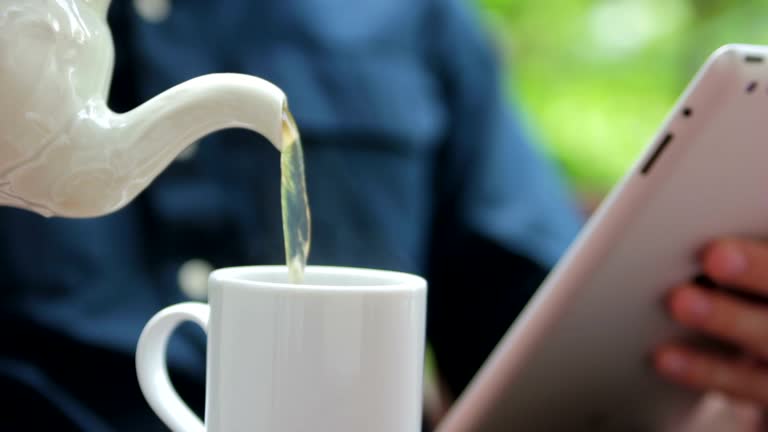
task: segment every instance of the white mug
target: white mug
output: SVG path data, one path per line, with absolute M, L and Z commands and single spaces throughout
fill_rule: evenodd
M 147 323 L 139 339 L 136 364 L 140 386 L 151 408 L 174 432 L 305 432 L 417 432 L 421 429 L 422 391 L 426 304 L 426 281 L 418 276 L 379 270 L 307 266 L 304 285 L 290 284 L 285 266 L 254 266 L 215 270 L 209 278 L 209 303 L 181 303 L 162 310 Z M 208 339 L 205 425 L 180 398 L 170 383 L 165 358 L 168 338 L 175 328 L 184 321 L 194 321 L 206 330 Z

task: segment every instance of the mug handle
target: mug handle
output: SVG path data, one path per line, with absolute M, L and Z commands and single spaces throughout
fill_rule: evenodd
M 175 329 L 183 322 L 190 321 L 197 323 L 207 332 L 210 312 L 208 304 L 193 302 L 187 302 L 168 307 L 157 313 L 145 326 L 139 339 L 136 354 L 136 369 L 140 388 L 150 406 L 162 421 L 174 432 L 205 432 L 204 422 L 192 411 L 180 397 L 174 388 L 169 378 L 166 360 L 166 355 L 168 340 Z

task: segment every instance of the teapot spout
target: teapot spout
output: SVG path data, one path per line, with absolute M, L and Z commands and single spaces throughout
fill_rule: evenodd
M 284 92 L 270 82 L 253 76 L 237 74 L 211 74 L 187 81 L 159 95 L 130 112 L 114 116 L 111 129 L 112 141 L 123 150 L 115 164 L 135 186 L 122 200 L 131 200 L 169 165 L 190 144 L 211 133 L 224 129 L 239 128 L 248 129 L 261 135 L 281 152 L 283 145 L 283 119 L 287 104 Z
M 261 134 L 279 150 L 283 148 L 283 114 L 287 104 L 285 94 L 275 85 L 256 77 L 237 74 L 213 74 L 187 81 L 161 94 L 124 115 L 111 112 L 102 101 L 92 101 L 79 114 L 73 130 L 63 134 L 35 159 L 9 174 L 6 179 L 0 178 L 0 203 L 30 209 L 46 216 L 58 216 L 78 218 L 102 216 L 118 210 L 128 204 L 142 191 L 190 144 L 215 131 L 231 128 L 245 128 Z
M 84 0 L 90 7 L 103 16 L 106 16 L 110 5 L 112 0 Z
M 169 163 L 192 142 L 216 131 L 233 128 L 248 129 L 262 135 L 280 151 L 282 147 L 282 131 L 283 115 L 287 104 L 285 94 L 275 85 L 267 81 L 253 76 L 238 74 L 211 74 L 187 81 L 155 97 L 132 111 L 118 116 L 112 124 L 114 133 L 118 135 L 121 142 L 131 142 L 130 149 L 140 158 L 155 158 L 161 154 L 170 156 Z

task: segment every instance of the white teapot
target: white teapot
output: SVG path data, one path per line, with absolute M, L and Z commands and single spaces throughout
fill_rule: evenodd
M 110 0 L 3 0 L 0 6 L 0 204 L 27 209 L 46 216 L 93 217 L 114 212 L 130 202 L 191 143 L 212 132 L 227 128 L 246 128 L 261 134 L 281 150 L 286 97 L 280 89 L 267 81 L 251 76 L 235 74 L 213 74 L 190 80 L 159 95 L 130 112 L 119 114 L 108 109 L 106 100 L 113 72 L 114 48 L 106 17 Z

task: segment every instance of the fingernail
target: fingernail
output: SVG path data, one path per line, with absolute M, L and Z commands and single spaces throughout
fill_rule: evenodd
M 688 366 L 688 362 L 685 356 L 675 351 L 669 351 L 662 354 L 660 359 L 659 364 L 662 370 L 668 373 L 676 375 L 683 373 Z
M 744 254 L 740 250 L 739 248 L 733 245 L 726 245 L 720 247 L 716 253 L 718 254 L 717 258 L 719 262 L 719 267 L 723 274 L 719 276 L 732 277 L 737 276 L 747 270 L 747 260 Z
M 712 305 L 709 299 L 705 296 L 695 291 L 689 289 L 684 291 L 680 294 L 682 298 L 679 300 L 685 312 L 689 317 L 699 319 L 707 317 L 710 313 L 712 309 Z

